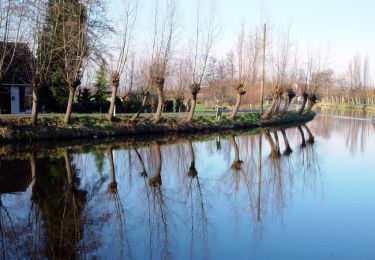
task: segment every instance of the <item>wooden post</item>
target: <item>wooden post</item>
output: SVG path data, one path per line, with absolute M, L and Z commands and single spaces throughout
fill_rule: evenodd
M 261 104 L 260 113 L 262 116 L 263 112 L 263 104 L 264 94 L 265 76 L 265 68 L 266 50 L 266 24 L 264 24 L 263 37 L 263 61 L 262 74 L 261 91 Z

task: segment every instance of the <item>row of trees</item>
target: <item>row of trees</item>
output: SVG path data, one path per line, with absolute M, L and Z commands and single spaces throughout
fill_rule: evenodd
M 295 96 L 301 96 L 303 100 L 300 112 L 302 114 L 307 103 L 309 111 L 315 103 L 320 90 L 331 82 L 332 72 L 327 66 L 327 57 L 318 53 L 308 55 L 305 62 L 299 59 L 297 46 L 291 39 L 289 30 L 275 35 L 270 29 L 267 38 L 261 25 L 249 31 L 242 23 L 238 36 L 235 50 L 229 52 L 223 60 L 213 56 L 213 47 L 217 40 L 219 29 L 214 6 L 204 0 L 197 0 L 185 39 L 178 41 L 183 35 L 177 0 L 154 1 L 150 17 L 152 22 L 146 32 L 149 40 L 144 48 L 135 47 L 137 21 L 140 11 L 136 1 L 129 0 L 118 4 L 122 19 L 116 19 L 114 14 L 106 14 L 106 2 L 99 0 L 1 0 L 1 35 L 4 42 L 28 43 L 35 57 L 30 67 L 33 86 L 33 104 L 31 122 L 37 125 L 40 92 L 48 89 L 54 92 L 56 96 L 67 97 L 64 123 L 70 123 L 73 104 L 77 89 L 83 82 L 87 85 L 91 84 L 88 70 L 100 66 L 101 79 L 94 84 L 103 86 L 103 77 L 110 86 L 111 94 L 108 119 L 113 121 L 116 99 L 120 91 L 125 95 L 135 89 L 142 93 L 142 101 L 139 111 L 134 115 L 133 120 L 140 115 L 151 93 L 156 93 L 159 102 L 154 116 L 155 123 L 161 120 L 164 103 L 165 88 L 171 89 L 177 101 L 188 103 L 190 110 L 186 120 L 192 121 L 199 94 L 204 86 L 216 105 L 222 105 L 226 97 L 237 97 L 229 118 L 234 119 L 242 103 L 259 103 L 261 82 L 265 89 L 266 97 L 272 100 L 271 107 L 264 113 L 263 118 L 268 119 L 276 115 L 284 115 Z M 0 76 L 8 72 L 3 60 L 14 50 L 3 50 L 0 56 Z M 350 68 L 350 73 L 353 83 L 358 85 L 358 60 L 354 60 Z M 365 64 L 364 81 L 368 82 L 368 60 Z M 106 18 L 112 15 L 113 20 Z
M 369 59 L 367 56 L 362 57 L 357 53 L 349 62 L 346 74 L 335 76 L 331 75 L 331 79 L 329 83 L 321 94 L 323 98 L 322 99 L 323 102 L 328 103 L 351 104 L 352 105 L 375 105 L 375 92 L 371 82 L 370 76 Z

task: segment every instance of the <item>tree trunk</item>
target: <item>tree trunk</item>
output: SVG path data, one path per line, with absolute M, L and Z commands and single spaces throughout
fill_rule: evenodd
M 244 90 L 244 84 L 241 83 L 237 85 L 235 89 L 236 89 L 237 95 L 235 107 L 231 114 L 229 118 L 230 119 L 234 120 L 236 117 L 238 111 L 241 104 L 241 102 L 242 96 L 247 92 L 245 91 Z
M 143 110 L 145 106 L 149 93 L 148 91 L 144 94 L 143 95 L 141 105 L 137 112 L 132 118 L 131 120 L 133 121 L 139 117 Z
M 37 125 L 38 119 L 38 115 L 39 97 L 39 91 L 38 86 L 34 86 L 32 92 L 32 96 L 33 100 L 32 101 L 32 106 L 31 119 L 31 124 L 33 125 Z
M 113 150 L 112 148 L 109 148 L 108 153 L 109 162 L 110 176 L 110 182 L 108 186 L 108 191 L 113 194 L 116 194 L 117 192 L 117 184 L 115 172 L 115 167 L 114 163 Z
M 165 81 L 164 78 L 156 78 L 153 83 L 156 90 L 157 91 L 158 101 L 157 109 L 154 115 L 154 122 L 158 122 L 161 120 L 162 112 L 164 104 L 163 90 L 164 82 Z
M 163 92 L 158 88 L 157 87 L 157 92 L 158 100 L 157 109 L 154 116 L 154 122 L 158 123 L 161 119 L 163 107 L 164 100 L 163 96 Z
M 146 177 L 148 176 L 143 160 L 140 154 L 136 148 L 137 147 L 133 146 L 134 151 L 135 151 L 141 165 L 141 170 L 140 174 L 142 177 Z
M 294 91 L 292 89 L 288 89 L 287 92 L 287 101 L 284 108 L 282 113 L 283 117 L 285 117 L 288 109 L 293 99 L 296 95 Z
M 284 150 L 283 154 L 287 156 L 291 154 L 293 151 L 290 146 L 285 130 L 286 129 L 281 129 L 281 131 L 284 141 L 285 146 L 285 150 Z
M 263 114 L 261 118 L 264 119 L 270 119 L 272 116 L 275 108 L 278 102 L 279 97 L 277 96 L 279 95 L 275 94 L 271 104 L 271 107 Z
M 273 133 L 275 141 L 276 149 L 278 154 L 280 154 L 280 147 L 278 135 L 276 130 L 273 130 Z
M 233 120 L 235 119 L 241 103 L 241 99 L 242 97 L 241 93 L 237 93 L 237 97 L 236 102 L 234 109 L 231 114 L 229 118 L 229 119 Z
M 190 88 L 192 96 L 190 111 L 188 116 L 187 121 L 190 122 L 193 118 L 197 101 L 197 96 L 200 90 L 200 84 L 198 83 L 194 83 L 190 85 Z
M 110 107 L 108 113 L 108 120 L 113 121 L 115 107 L 115 103 L 117 94 L 118 87 L 119 89 L 120 76 L 119 72 L 115 71 L 111 74 L 110 82 L 112 89 Z
M 302 114 L 305 116 L 309 114 L 309 113 L 312 109 L 316 103 L 317 99 L 318 98 L 314 95 L 312 95 L 308 97 L 308 107 L 305 113 Z
M 300 133 L 301 137 L 301 146 L 303 149 L 306 145 L 306 141 L 304 133 L 301 127 L 302 126 L 298 126 L 297 128 Z
M 161 155 L 161 151 L 159 143 L 156 143 L 154 147 L 154 150 L 156 162 L 156 166 L 154 175 L 149 179 L 149 185 L 152 187 L 158 187 L 162 185 L 161 173 L 162 161 Z
M 75 91 L 76 89 L 72 87 L 69 87 L 69 97 L 68 102 L 64 119 L 64 123 L 66 124 L 70 124 L 71 122 L 72 107 L 74 99 Z
M 307 132 L 308 134 L 308 136 L 307 143 L 312 144 L 315 142 L 315 138 L 310 129 L 304 124 L 303 126 Z
M 280 112 L 280 108 L 282 101 L 282 97 L 281 95 L 278 99 L 278 100 L 275 107 L 274 113 L 277 114 Z
M 64 160 L 65 162 L 65 166 L 67 174 L 67 177 L 69 189 L 74 190 L 75 188 L 74 184 L 74 180 L 72 168 L 69 152 L 66 148 L 63 153 Z
M 109 121 L 113 121 L 114 115 L 115 106 L 116 102 L 116 98 L 118 89 L 118 85 L 112 85 L 112 89 L 110 105 L 109 109 L 108 114 L 107 116 Z
M 234 136 L 232 134 L 230 137 L 230 141 L 232 144 L 234 151 L 234 160 L 231 166 L 231 169 L 235 171 L 240 171 L 242 168 L 243 161 L 239 159 L 239 149 L 236 141 Z
M 192 95 L 191 105 L 189 113 L 187 120 L 188 122 L 192 121 L 194 115 L 197 99 L 197 95 L 192 94 L 194 95 Z
M 32 152 L 30 155 L 30 166 L 31 170 L 32 180 L 30 184 L 30 187 L 33 187 L 35 183 L 36 179 L 36 160 L 37 160 L 35 152 Z
M 186 174 L 190 177 L 193 178 L 197 177 L 198 173 L 195 166 L 195 156 L 192 143 L 191 138 L 188 138 L 188 150 L 191 162 L 188 173 Z
M 299 115 L 303 115 L 302 114 L 304 111 L 307 101 L 308 95 L 307 93 L 303 93 L 303 102 L 300 109 L 298 113 Z
M 288 99 L 282 112 L 282 116 L 285 117 L 289 107 L 291 103 L 291 101 L 292 100 Z
M 277 147 L 277 146 L 273 140 L 271 135 L 269 131 L 270 130 L 263 129 L 261 130 L 265 137 L 265 138 L 268 142 L 271 148 L 271 152 L 270 156 L 272 159 L 279 158 L 281 154 Z

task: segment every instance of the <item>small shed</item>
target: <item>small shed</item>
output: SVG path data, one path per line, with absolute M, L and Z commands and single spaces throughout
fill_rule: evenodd
M 1 66 L 0 83 L 0 114 L 11 114 L 30 113 L 32 105 L 32 66 L 34 59 L 32 53 L 27 44 L 24 43 L 0 42 L 0 57 L 3 61 Z

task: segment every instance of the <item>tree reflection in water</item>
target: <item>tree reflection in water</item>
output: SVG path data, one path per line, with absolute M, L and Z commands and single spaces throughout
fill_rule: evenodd
M 9 257 L 15 257 L 19 258 L 20 254 L 19 249 L 17 237 L 14 224 L 11 216 L 9 213 L 7 208 L 3 203 L 0 194 L 0 228 L 2 259 L 6 259 Z
M 114 202 L 115 208 L 115 214 L 118 225 L 118 229 L 120 245 L 120 257 L 123 258 L 127 257 L 132 258 L 131 248 L 127 237 L 126 222 L 126 218 L 122 204 L 121 199 L 118 192 L 118 183 L 117 185 L 115 166 L 114 160 L 113 147 L 109 147 L 108 151 L 109 169 L 110 180 L 108 186 L 108 192 L 112 201 Z M 127 249 L 125 253 L 125 245 Z
M 33 258 L 88 258 L 103 255 L 109 252 L 119 258 L 137 258 L 142 255 L 147 258 L 166 259 L 184 255 L 176 251 L 186 249 L 191 259 L 210 257 L 210 248 L 220 227 L 214 221 L 217 216 L 209 212 L 221 215 L 220 209 L 228 210 L 232 222 L 225 224 L 227 228 L 234 228 L 238 233 L 237 226 L 244 217 L 253 230 L 249 229 L 248 234 L 257 238 L 263 237 L 268 221 L 276 216 L 282 221 L 283 211 L 292 199 L 296 179 L 302 176 L 302 184 L 311 186 L 314 191 L 322 185 L 313 132 L 306 124 L 293 129 L 277 128 L 262 129 L 260 135 L 232 135 L 216 137 L 200 142 L 192 137 L 178 139 L 176 143 L 156 140 L 150 145 L 134 141 L 123 146 L 108 144 L 100 145 L 91 153 L 92 157 L 86 161 L 87 169 L 83 167 L 83 156 L 87 154 L 87 150 L 61 149 L 57 153 L 43 154 L 28 153 L 27 158 L 29 175 L 26 187 L 30 186 L 31 198 L 27 220 L 21 225 L 16 225 L 11 211 L 5 205 L 0 194 L 0 229 L 3 257 L 27 255 Z M 212 165 L 222 165 L 219 174 L 210 172 Z M 96 170 L 101 175 L 98 182 L 90 172 Z M 27 239 L 19 239 L 27 226 Z M 126 168 L 129 174 L 118 174 Z M 8 167 L 15 168 L 15 162 Z M 221 162 L 211 161 L 221 158 Z M 208 225 L 209 220 L 216 224 Z M 222 157 L 210 157 L 216 154 Z
M 37 208 L 35 217 L 36 219 L 40 217 L 43 222 L 44 236 L 44 255 L 49 258 L 65 258 L 69 259 L 76 258 L 77 255 L 84 255 L 84 246 L 82 243 L 84 225 L 83 212 L 86 199 L 86 192 L 76 187 L 79 182 L 76 173 L 76 169 L 71 163 L 70 155 L 68 150 L 64 150 L 62 158 L 41 159 L 35 164 L 35 158 L 31 158 L 32 169 L 34 182 L 32 189 L 32 204 L 35 204 Z M 65 169 L 66 174 L 61 174 L 61 169 Z
M 201 245 L 203 249 L 203 258 L 207 260 L 209 256 L 208 243 L 208 231 L 206 211 L 205 201 L 203 195 L 201 184 L 199 178 L 198 172 L 196 168 L 195 154 L 192 141 L 189 136 L 187 139 L 188 148 L 188 152 L 190 160 L 190 165 L 187 174 L 189 178 L 188 199 L 190 199 L 190 212 L 191 228 L 190 251 L 190 259 L 195 259 L 200 256 L 195 254 L 196 250 L 195 245 L 202 241 Z
M 154 173 L 149 179 L 149 185 L 151 189 L 147 189 L 148 194 L 146 195 L 150 198 L 149 211 L 149 226 L 150 235 L 149 233 L 150 243 L 150 259 L 159 255 L 161 259 L 169 259 L 170 255 L 169 248 L 169 238 L 168 221 L 168 217 L 166 203 L 165 198 L 163 193 L 162 184 L 161 172 L 162 168 L 162 160 L 161 149 L 160 145 L 157 141 L 153 146 L 154 157 L 155 161 L 155 166 Z
M 329 137 L 334 135 L 339 135 L 344 134 L 346 147 L 350 150 L 352 155 L 356 155 L 358 150 L 363 153 L 370 137 L 374 134 L 371 129 L 374 126 L 371 122 L 371 118 L 375 116 L 375 111 L 366 111 L 358 109 L 348 110 L 340 110 L 328 108 L 321 108 L 318 116 L 314 119 L 317 123 L 313 126 L 319 126 L 313 128 L 314 133 L 323 136 Z

